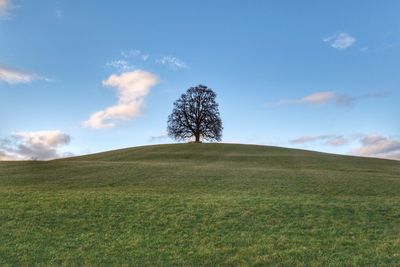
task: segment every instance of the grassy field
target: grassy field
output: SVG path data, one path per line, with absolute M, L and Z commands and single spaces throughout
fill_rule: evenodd
M 0 162 L 0 265 L 90 265 L 94 266 L 125 265 L 150 266 L 154 265 L 203 266 L 223 265 L 336 266 L 400 266 L 400 162 L 396 161 L 351 157 L 272 147 L 225 144 L 175 144 L 132 148 L 85 156 L 46 162 Z

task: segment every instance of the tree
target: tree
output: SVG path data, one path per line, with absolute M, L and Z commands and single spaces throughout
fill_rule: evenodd
M 168 118 L 168 135 L 178 140 L 183 140 L 195 137 L 195 142 L 200 142 L 200 138 L 211 141 L 221 141 L 223 127 L 218 108 L 218 104 L 215 100 L 216 96 L 215 92 L 206 86 L 202 85 L 197 85 L 199 86 L 189 88 L 179 99 L 174 102 L 174 107 L 172 112 Z

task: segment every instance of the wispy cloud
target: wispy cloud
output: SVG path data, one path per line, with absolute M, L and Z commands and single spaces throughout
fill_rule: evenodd
M 116 60 L 106 63 L 106 66 L 115 68 L 116 69 L 122 72 L 124 72 L 135 69 L 135 66 L 129 64 L 129 62 L 125 60 Z
M 290 143 L 297 144 L 302 144 L 316 141 L 317 140 L 321 139 L 321 136 L 312 136 L 306 135 L 308 136 L 302 136 L 295 139 L 290 140 Z
M 27 84 L 31 83 L 36 80 L 41 80 L 48 81 L 48 82 L 52 81 L 51 79 L 35 74 L 33 74 L 17 70 L 10 68 L 4 67 L 0 67 L 0 81 L 6 82 L 7 83 L 11 85 L 18 84 Z
M 327 145 L 334 146 L 342 146 L 348 144 L 349 140 L 346 138 L 342 136 L 338 135 L 310 135 L 306 136 L 302 136 L 298 138 L 291 140 L 290 139 L 290 143 L 295 144 L 302 144 L 316 142 L 322 142 Z
M 164 141 L 168 139 L 168 135 L 166 134 L 161 134 L 163 135 L 150 136 L 149 141 L 150 142 L 154 143 L 155 142 L 160 142 Z
M 294 100 L 294 103 L 299 104 L 313 104 L 317 105 L 324 104 L 331 101 L 337 101 L 338 96 L 336 93 L 327 91 L 329 92 L 318 92 L 308 95 L 296 100 Z
M 9 0 L 0 0 L 0 10 L 3 10 L 7 9 L 10 3 L 9 4 Z
M 116 69 L 120 72 L 125 72 L 133 70 L 140 67 L 142 63 L 148 60 L 150 56 L 147 54 L 139 50 L 135 49 L 133 50 L 121 50 L 119 55 L 123 58 L 121 59 L 113 60 L 105 64 L 107 67 L 111 67 Z M 136 64 L 134 65 L 131 64 L 132 60 Z
M 46 160 L 63 157 L 72 155 L 69 152 L 63 153 L 59 151 L 61 147 L 69 144 L 71 139 L 69 135 L 57 130 L 53 131 L 45 131 L 23 132 L 18 132 L 13 134 L 8 137 L 0 139 L 0 160 L 27 160 L 31 159 Z
M 348 48 L 352 46 L 357 42 L 356 38 L 347 33 L 343 32 L 341 32 L 336 34 L 335 34 L 325 38 L 323 38 L 323 41 L 327 43 L 333 48 L 339 50 L 343 50 Z
M 348 144 L 349 141 L 350 140 L 342 136 L 332 136 L 326 140 L 326 144 L 328 145 L 335 146 L 343 146 Z
M 149 59 L 150 55 L 141 51 L 141 50 L 134 49 L 132 50 L 122 50 L 121 52 L 121 56 L 127 59 L 131 58 L 135 59 L 139 59 L 143 61 L 147 61 Z
M 400 160 L 400 139 L 392 138 L 377 134 L 372 134 L 364 136 L 359 142 L 362 145 L 350 151 L 350 154 L 354 155 L 374 157 L 377 157 Z
M 149 54 L 137 49 L 133 49 L 131 50 L 121 50 L 120 53 L 121 59 L 113 60 L 107 63 L 106 62 L 106 66 L 114 68 L 121 72 L 123 72 L 135 69 L 143 68 L 143 64 L 155 64 L 159 65 L 164 66 L 170 69 L 175 70 L 187 68 L 188 66 L 183 60 L 171 55 L 159 57 L 160 58 L 150 56 Z M 152 61 L 148 59 L 153 58 Z
M 391 92 L 387 91 L 384 91 L 368 93 L 356 96 L 352 96 L 338 93 L 330 91 L 323 91 L 319 92 L 316 92 L 297 99 L 283 99 L 275 103 L 265 105 L 268 107 L 273 107 L 287 105 L 310 105 L 319 106 L 328 104 L 332 103 L 338 106 L 347 107 L 353 106 L 357 102 L 365 99 L 389 96 Z
M 155 61 L 159 64 L 167 66 L 167 67 L 175 70 L 179 69 L 186 68 L 188 67 L 186 63 L 182 60 L 176 57 L 172 56 L 165 56 Z
M 2 69 L 0 66 L 0 81 L 3 81 L 9 84 L 27 83 L 31 83 L 35 78 L 35 75 L 19 71 L 6 68 L 3 67 Z
M 0 0 L 0 17 L 5 17 L 7 16 L 9 11 L 11 7 L 11 2 L 8 0 Z
M 59 8 L 56 8 L 54 12 L 55 17 L 58 19 L 62 19 L 64 15 L 63 12 L 63 10 Z
M 96 129 L 107 128 L 111 128 L 115 127 L 118 121 L 125 121 L 136 117 L 140 115 L 144 103 L 145 97 L 149 94 L 150 90 L 157 82 L 157 77 L 152 73 L 141 70 L 136 70 L 134 71 L 121 73 L 120 75 L 113 74 L 107 79 L 102 82 L 103 86 L 115 88 L 117 90 L 118 98 L 118 103 L 115 105 L 93 113 L 88 120 L 84 122 L 85 126 Z

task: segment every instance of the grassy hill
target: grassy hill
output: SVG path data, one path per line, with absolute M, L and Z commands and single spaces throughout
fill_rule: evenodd
M 191 266 L 218 265 L 314 265 L 343 266 L 400 265 L 400 161 L 353 157 L 274 147 L 226 144 L 175 144 L 131 148 L 84 156 L 46 162 L 0 162 L 0 265 L 25 265 L 35 263 L 43 265 L 179 265 Z

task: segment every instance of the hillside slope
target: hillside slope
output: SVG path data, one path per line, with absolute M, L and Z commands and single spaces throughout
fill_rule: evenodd
M 46 162 L 0 162 L 0 264 L 25 265 L 33 262 L 41 264 L 92 265 L 124 264 L 147 265 L 234 265 L 247 263 L 289 265 L 364 265 L 400 264 L 400 162 L 387 160 L 344 156 L 284 148 L 248 145 L 222 144 L 174 144 L 131 148 Z

